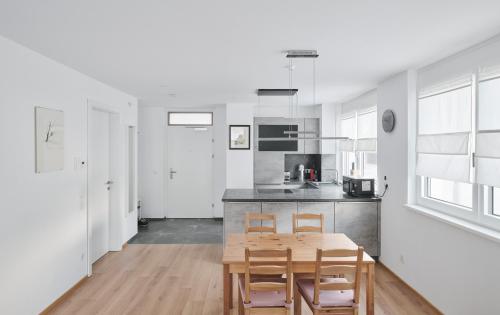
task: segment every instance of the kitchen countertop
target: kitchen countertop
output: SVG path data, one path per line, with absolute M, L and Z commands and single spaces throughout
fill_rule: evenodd
M 299 201 L 310 202 L 355 202 L 380 201 L 381 199 L 377 197 L 351 197 L 344 193 L 341 186 L 333 184 L 321 184 L 319 188 L 297 189 L 291 189 L 292 193 L 285 193 L 284 190 L 286 187 L 278 189 L 276 191 L 265 189 L 267 192 L 258 191 L 258 189 L 226 189 L 222 199 L 223 202 L 289 202 Z

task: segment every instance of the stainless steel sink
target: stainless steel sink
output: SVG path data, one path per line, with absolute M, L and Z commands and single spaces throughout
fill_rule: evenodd
M 294 192 L 290 189 L 257 189 L 258 194 L 259 193 L 266 194 L 281 194 L 285 193 L 286 194 L 290 194 Z
M 301 183 L 303 184 L 286 184 L 286 187 L 290 189 L 319 189 L 319 187 L 318 187 L 313 184 L 305 183 Z

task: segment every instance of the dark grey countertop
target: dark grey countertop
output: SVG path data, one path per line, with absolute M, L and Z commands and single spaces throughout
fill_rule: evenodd
M 342 187 L 334 184 L 322 184 L 318 189 L 291 189 L 292 193 L 286 193 L 281 189 L 277 189 L 272 192 L 267 192 L 258 191 L 258 189 L 226 189 L 222 199 L 223 202 L 292 202 L 296 201 L 313 202 L 353 202 L 380 201 L 381 199 L 377 197 L 352 197 L 347 195 L 343 192 Z

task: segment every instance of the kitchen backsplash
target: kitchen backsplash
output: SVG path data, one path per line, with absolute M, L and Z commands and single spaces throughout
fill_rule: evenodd
M 317 173 L 319 178 L 321 178 L 321 154 L 285 154 L 284 163 L 284 170 L 290 172 L 290 177 L 292 181 L 297 180 L 299 176 L 298 170 L 300 165 L 304 165 L 304 169 L 314 169 Z M 306 176 L 306 180 L 310 178 Z

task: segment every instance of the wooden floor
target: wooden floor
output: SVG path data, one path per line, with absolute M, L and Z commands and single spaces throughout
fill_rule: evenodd
M 88 279 L 53 310 L 50 314 L 211 314 L 217 315 L 222 314 L 222 267 L 220 263 L 222 252 L 222 245 L 129 245 L 121 252 L 110 253 L 94 264 L 94 275 Z M 376 315 L 389 314 L 438 314 L 423 300 L 382 266 L 376 265 L 375 297 L 375 311 Z M 366 314 L 362 297 L 360 314 Z M 304 302 L 304 314 L 311 314 Z M 232 311 L 236 314 L 236 308 Z

